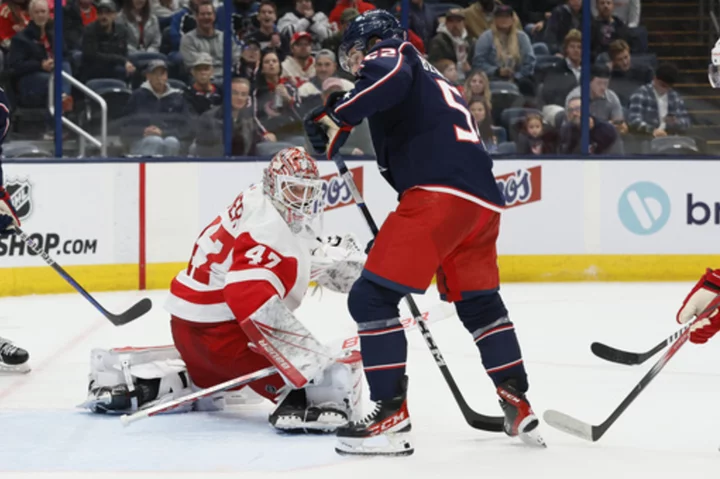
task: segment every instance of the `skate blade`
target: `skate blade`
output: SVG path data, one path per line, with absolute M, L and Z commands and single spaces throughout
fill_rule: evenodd
M 31 369 L 28 364 L 24 364 L 13 366 L 4 364 L 0 364 L 0 375 L 24 374 L 30 373 Z
M 365 438 L 359 438 L 339 437 L 335 450 L 338 454 L 346 456 L 407 456 L 414 453 L 411 437 L 409 433 L 391 433 Z
M 536 448 L 547 448 L 547 445 L 536 429 L 534 431 L 519 434 L 518 436 L 523 443 L 529 446 Z

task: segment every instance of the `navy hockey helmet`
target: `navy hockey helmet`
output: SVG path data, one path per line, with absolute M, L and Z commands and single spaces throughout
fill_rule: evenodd
M 360 52 L 365 53 L 370 49 L 369 43 L 371 39 L 376 38 L 380 40 L 385 40 L 393 38 L 406 40 L 406 33 L 394 15 L 385 10 L 378 9 L 366 12 L 356 17 L 347 27 L 344 33 L 341 44 L 338 50 L 339 54 L 339 62 L 342 68 L 346 71 L 351 72 L 351 68 L 348 62 L 350 58 L 350 54 L 353 49 Z

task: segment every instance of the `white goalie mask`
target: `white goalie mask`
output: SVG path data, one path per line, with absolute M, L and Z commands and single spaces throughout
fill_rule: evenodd
M 714 88 L 720 88 L 720 38 L 716 43 L 711 52 L 711 62 L 708 68 L 708 76 L 710 84 Z
M 274 156 L 264 171 L 263 182 L 263 191 L 271 200 L 273 204 L 295 234 L 306 234 L 315 237 L 320 233 L 322 214 L 324 209 L 323 192 L 323 182 L 320 178 L 317 165 L 314 159 L 301 147 L 284 148 Z

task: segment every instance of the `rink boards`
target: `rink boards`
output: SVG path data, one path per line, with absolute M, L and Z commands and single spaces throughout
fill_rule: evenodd
M 503 217 L 498 248 L 502 281 L 663 280 L 693 280 L 706 267 L 720 264 L 720 193 L 717 186 L 720 163 L 695 160 L 593 161 L 545 160 L 496 160 L 494 172 L 509 206 Z M 176 272 L 185 267 L 197 234 L 245 188 L 260 179 L 265 162 L 217 162 L 202 160 L 195 162 L 91 162 L 55 164 L 31 161 L 5 165 L 6 185 L 20 214 L 25 232 L 32 234 L 56 260 L 90 290 L 115 290 L 166 287 Z M 0 238 L 0 296 L 70 291 L 69 287 L 15 237 Z M 365 242 L 371 235 L 345 184 L 337 177 L 334 164 L 325 161 L 319 165 L 326 182 L 325 233 L 354 232 Z M 378 224 L 397 204 L 396 194 L 384 181 L 373 162 L 357 161 L 348 163 Z

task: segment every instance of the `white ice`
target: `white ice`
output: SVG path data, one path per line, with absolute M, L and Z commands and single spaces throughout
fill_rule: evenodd
M 7 336 L 30 351 L 33 371 L 25 376 L 0 376 L 0 477 L 94 478 L 272 478 L 453 478 L 654 479 L 688 477 L 693 479 L 720 478 L 720 337 L 701 347 L 688 343 L 598 443 L 588 443 L 543 425 L 541 429 L 549 447 L 545 450 L 533 450 L 506 436 L 474 430 L 467 426 L 417 330 L 409 333 L 410 406 L 416 452 L 406 458 L 344 458 L 334 454 L 334 437 L 291 437 L 278 435 L 264 422 L 269 405 L 248 406 L 232 413 L 192 413 L 151 418 L 123 429 L 117 417 L 92 415 L 74 408 L 85 396 L 89 351 L 94 347 L 159 345 L 170 343 L 168 319 L 162 308 L 165 291 L 97 294 L 100 301 L 118 312 L 146 294 L 156 303 L 150 314 L 124 327 L 113 327 L 77 294 L 0 299 L 0 335 Z M 655 361 L 634 368 L 606 363 L 590 354 L 589 345 L 595 340 L 630 350 L 645 351 L 675 330 L 674 313 L 691 284 L 507 284 L 501 289 L 521 342 L 531 385 L 529 396 L 538 415 L 551 407 L 596 424 L 604 420 Z M 476 348 L 456 317 L 452 317 L 432 326 L 432 331 L 467 400 L 476 410 L 490 414 L 500 413 L 491 383 L 484 373 Z M 327 340 L 355 333 L 342 296 L 324 291 L 322 297 L 310 295 L 298 313 L 317 334 Z M 426 306 L 438 303 L 437 295 L 429 293 L 417 301 Z

